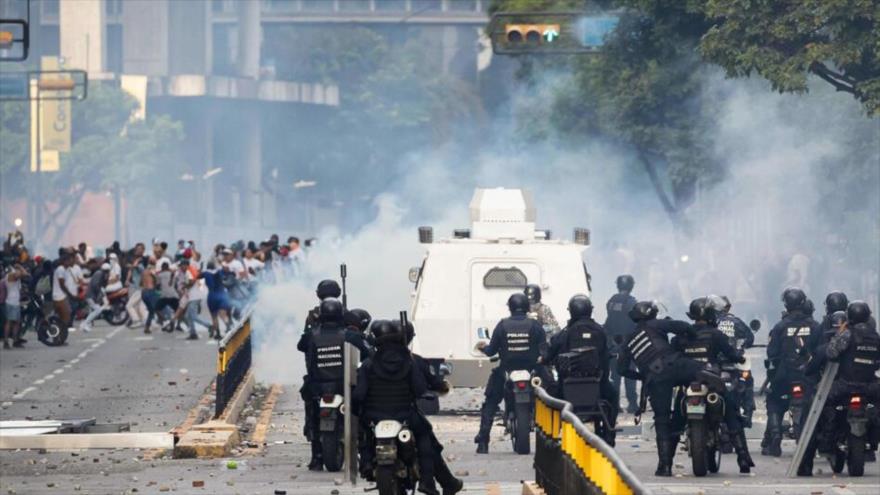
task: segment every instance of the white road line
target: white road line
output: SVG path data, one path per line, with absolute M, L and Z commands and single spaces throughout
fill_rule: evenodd
M 150 341 L 154 340 L 154 337 L 150 336 L 138 336 L 140 337 L 135 337 L 131 340 L 138 341 Z
M 116 328 L 108 334 L 106 338 L 95 338 L 81 339 L 82 342 L 93 342 L 91 346 L 78 354 L 76 358 L 72 359 L 69 363 L 62 367 L 57 369 L 40 379 L 35 380 L 32 386 L 27 387 L 20 392 L 12 396 L 12 399 L 20 399 L 29 393 L 37 389 L 36 385 L 41 385 L 50 380 L 54 379 L 56 375 L 62 375 L 65 370 L 69 370 L 74 365 L 80 362 L 84 358 L 93 350 L 104 344 L 109 339 L 125 328 L 121 326 Z M 7 407 L 12 405 L 13 401 L 6 401 L 2 403 L 2 407 Z
M 29 386 L 13 396 L 12 398 L 15 399 L 20 399 L 22 398 L 29 393 L 37 389 L 35 388 L 37 387 Z

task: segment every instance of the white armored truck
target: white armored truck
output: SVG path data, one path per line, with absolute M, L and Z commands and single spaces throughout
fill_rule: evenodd
M 410 315 L 416 330 L 413 350 L 429 360 L 434 367 L 443 362 L 451 365 L 450 381 L 457 387 L 483 387 L 494 364 L 474 347 L 479 341 L 488 339 L 498 321 L 509 315 L 506 303 L 511 294 L 523 291 L 527 284 L 534 283 L 542 287 L 542 302 L 549 305 L 561 326 L 568 319 L 567 302 L 573 294 L 590 294 L 589 274 L 583 260 L 583 253 L 589 243 L 589 230 L 580 228 L 574 230 L 575 241 L 553 240 L 549 231 L 536 230 L 535 222 L 536 216 L 532 195 L 523 189 L 476 189 L 470 204 L 471 229 L 455 230 L 452 237 L 434 241 L 432 227 L 419 227 L 420 242 L 427 245 L 427 252 L 421 265 L 410 270 L 410 280 L 415 284 Z

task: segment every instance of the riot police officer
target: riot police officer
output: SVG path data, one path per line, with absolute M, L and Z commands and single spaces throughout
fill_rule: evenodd
M 547 336 L 549 338 L 559 331 L 560 327 L 549 306 L 541 302 L 542 296 L 541 288 L 536 284 L 528 284 L 523 292 L 527 296 L 529 303 L 529 307 L 528 316 L 538 321 L 544 329 Z
M 434 476 L 443 489 L 443 495 L 454 495 L 463 489 L 463 482 L 454 476 L 442 455 L 443 447 L 434 433 L 431 423 L 421 410 L 416 411 L 428 429 L 432 446 Z M 448 393 L 451 387 L 441 374 L 435 373 L 423 357 L 415 353 L 411 353 L 414 361 L 415 368 L 424 375 L 427 390 L 435 392 L 442 396 Z M 415 331 L 413 324 L 407 320 L 405 330 L 406 342 L 409 347 L 414 337 Z M 399 325 L 401 321 L 395 321 L 394 325 Z
M 370 353 L 361 335 L 346 328 L 343 321 L 344 313 L 342 302 L 333 298 L 325 298 L 319 306 L 319 323 L 312 335 L 306 357 L 308 375 L 309 391 L 313 404 L 307 410 L 313 415 L 310 422 L 311 429 L 307 433 L 312 449 L 312 456 L 309 466 L 309 470 L 322 470 L 322 463 L 320 437 L 318 430 L 319 418 L 318 398 L 326 394 L 344 394 L 343 385 L 345 368 L 344 359 L 344 346 L 346 342 L 353 344 L 363 353 Z
M 540 373 L 538 361 L 542 347 L 546 345 L 546 336 L 543 328 L 537 321 L 526 317 L 530 307 L 529 301 L 523 293 L 514 293 L 507 301 L 511 316 L 500 321 L 495 328 L 488 346 L 483 341 L 478 348 L 489 357 L 500 354 L 500 365 L 492 370 L 485 391 L 485 399 L 481 409 L 480 429 L 474 440 L 477 445 L 477 454 L 488 454 L 489 435 L 499 404 L 504 396 L 505 373 L 512 370 L 533 370 Z
M 350 337 L 356 347 L 361 348 L 360 357 L 360 361 L 362 362 L 369 357 L 372 345 L 369 341 L 369 336 L 367 333 L 372 317 L 366 310 L 357 308 L 345 312 L 344 321 L 347 329 L 354 333 Z
M 708 368 L 720 371 L 719 365 L 722 358 L 734 363 L 744 363 L 745 359 L 740 351 L 736 350 L 730 343 L 727 336 L 717 328 L 717 311 L 711 299 L 706 297 L 694 299 L 690 304 L 687 315 L 694 321 L 692 332 L 674 338 L 673 346 L 683 351 L 685 356 L 703 364 Z M 737 462 L 741 473 L 749 473 L 754 464 L 750 456 L 742 424 L 738 415 L 741 406 L 735 396 L 723 388 L 714 390 L 723 396 L 725 402 L 724 415 L 733 446 L 737 454 Z
M 574 296 L 569 300 L 568 307 L 570 318 L 567 326 L 561 331 L 551 338 L 549 348 L 542 361 L 548 364 L 553 364 L 559 354 L 583 347 L 592 347 L 597 349 L 599 358 L 598 368 L 602 371 L 599 384 L 600 397 L 608 402 L 611 406 L 608 419 L 610 423 L 609 437 L 605 439 L 610 445 L 614 445 L 615 426 L 619 407 L 619 395 L 615 393 L 609 379 L 609 368 L 610 364 L 607 339 L 605 329 L 592 318 L 593 304 L 587 295 L 579 294 Z
M 618 293 L 612 296 L 606 304 L 607 316 L 604 325 L 609 341 L 611 358 L 616 362 L 610 365 L 611 373 L 611 379 L 615 394 L 619 397 L 622 377 L 617 371 L 616 356 L 620 345 L 635 329 L 635 324 L 629 316 L 629 312 L 637 301 L 631 294 L 634 287 L 634 279 L 631 275 L 625 274 L 617 277 L 616 282 Z M 626 411 L 633 415 L 638 409 L 638 397 L 636 391 L 636 381 L 628 378 L 623 378 L 625 385 L 625 391 L 628 404 Z
M 728 339 L 732 347 L 742 353 L 754 344 L 754 333 L 748 325 L 730 311 L 732 306 L 730 300 L 726 295 L 719 296 L 709 296 L 718 311 L 717 322 L 717 327 Z M 754 379 L 750 373 L 746 381 L 746 386 L 743 393 L 741 406 L 743 411 L 744 426 L 751 427 L 753 413 L 756 407 L 754 396 Z
M 833 333 L 828 337 L 827 344 L 820 345 L 816 352 L 831 361 L 839 362 L 839 369 L 830 390 L 816 431 L 808 446 L 797 472 L 798 476 L 811 476 L 818 437 L 823 436 L 827 438 L 829 433 L 821 430 L 822 425 L 833 424 L 834 407 L 846 404 L 852 393 L 860 393 L 866 402 L 875 403 L 880 399 L 880 386 L 875 375 L 880 366 L 880 336 L 871 324 L 871 312 L 869 306 L 861 301 L 854 301 L 847 305 L 846 313 L 839 311 L 832 314 L 828 319 Z M 876 448 L 876 444 L 872 444 L 872 449 Z
M 362 421 L 368 424 L 373 424 L 383 420 L 391 419 L 406 423 L 414 434 L 417 449 L 420 476 L 418 488 L 419 492 L 434 495 L 439 495 L 434 480 L 432 445 L 428 428 L 417 411 L 417 401 L 427 389 L 423 374 L 416 367 L 407 345 L 403 328 L 388 321 L 375 321 L 371 329 L 377 349 L 375 354 L 364 362 L 358 370 L 356 387 L 353 394 L 354 405 Z M 368 465 L 373 461 L 369 458 L 363 461 Z
M 634 305 L 629 314 L 636 324 L 636 330 L 624 341 L 617 365 L 619 373 L 625 377 L 641 380 L 643 393 L 647 395 L 654 413 L 655 428 L 658 453 L 658 464 L 655 476 L 671 476 L 672 462 L 679 436 L 670 429 L 672 395 L 674 387 L 692 383 L 703 368 L 701 364 L 684 356 L 670 345 L 667 337 L 670 333 L 680 335 L 691 331 L 691 325 L 687 322 L 668 319 L 656 320 L 659 309 L 653 301 L 640 301 Z M 716 376 L 707 373 L 703 380 L 717 387 L 723 387 L 723 382 Z M 634 363 L 637 371 L 630 366 Z
M 809 342 L 817 338 L 820 331 L 819 325 L 808 313 L 806 293 L 797 288 L 790 288 L 783 292 L 782 299 L 786 311 L 782 319 L 770 331 L 767 352 L 768 376 L 770 383 L 767 396 L 767 424 L 762 445 L 762 455 L 781 456 L 782 418 L 789 405 L 787 394 L 791 387 L 792 381 L 799 380 L 806 382 L 805 368 L 810 359 Z
M 341 287 L 333 280 L 323 280 L 317 285 L 316 294 L 319 300 L 319 304 L 309 311 L 305 320 L 303 332 L 296 348 L 302 353 L 307 354 L 311 345 L 311 340 L 320 322 L 320 301 L 330 298 L 338 298 L 341 294 Z M 313 388 L 308 372 L 303 378 L 303 383 L 300 389 L 300 394 L 304 404 L 305 416 L 303 431 L 304 436 L 311 440 L 311 436 L 314 429 L 313 421 L 319 413 L 316 397 L 312 393 Z M 313 462 L 309 465 L 310 469 L 314 468 L 321 469 L 322 464 L 320 460 L 316 461 L 313 456 Z

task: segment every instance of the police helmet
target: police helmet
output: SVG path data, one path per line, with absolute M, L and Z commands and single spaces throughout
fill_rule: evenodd
M 509 309 L 512 314 L 521 313 L 525 313 L 529 311 L 530 307 L 529 300 L 525 294 L 521 293 L 515 293 L 509 297 L 507 305 Z
M 826 296 L 825 303 L 826 314 L 830 315 L 833 313 L 840 311 L 846 311 L 849 302 L 845 293 L 839 291 L 835 291 L 830 293 Z
M 583 294 L 577 294 L 570 299 L 568 303 L 568 310 L 572 320 L 591 316 L 593 311 L 593 305 L 589 297 Z
M 370 332 L 375 345 L 380 346 L 391 343 L 404 343 L 404 337 L 399 326 L 388 320 L 375 320 L 370 327 Z
M 804 313 L 810 316 L 812 316 L 815 312 L 815 308 L 814 304 L 811 299 L 808 298 L 804 303 L 803 308 Z
M 343 307 L 341 302 L 337 299 L 329 297 L 323 300 L 319 306 L 319 318 L 320 322 L 341 322 L 343 318 Z
M 865 323 L 869 321 L 871 315 L 871 311 L 867 303 L 863 301 L 853 301 L 848 305 L 846 313 L 848 322 L 852 324 Z
M 782 295 L 782 300 L 786 310 L 791 311 L 803 309 L 807 299 L 806 295 L 802 289 L 791 287 L 785 290 Z
M 634 278 L 628 274 L 617 276 L 616 285 L 619 291 L 631 292 L 634 286 Z
M 712 294 L 706 297 L 707 301 L 716 312 L 716 313 L 720 314 L 725 312 L 725 309 L 729 303 L 729 301 L 727 301 L 721 296 Z
M 402 331 L 406 343 L 409 344 L 413 339 L 415 334 L 415 330 L 413 325 L 410 321 L 406 321 L 406 327 Z M 393 323 L 400 330 L 400 320 L 394 320 Z
M 716 323 L 718 311 L 715 304 L 710 296 L 697 298 L 691 301 L 687 315 L 690 318 L 695 321 L 705 321 L 711 325 Z
M 847 323 L 847 313 L 844 311 L 836 311 L 829 316 L 830 321 L 830 326 L 833 328 L 837 328 L 846 323 Z
M 528 284 L 525 289 L 524 292 L 528 299 L 529 303 L 534 304 L 541 302 L 542 295 L 541 288 L 536 284 Z
M 732 306 L 732 304 L 728 296 L 724 295 L 722 295 L 719 297 L 723 300 L 724 304 L 722 311 L 722 312 L 727 313 L 729 312 Z
M 365 332 L 368 328 L 371 320 L 371 315 L 366 310 L 357 308 L 359 309 L 353 309 L 347 312 L 345 316 L 345 321 L 346 325 L 355 328 L 361 332 Z
M 327 298 L 339 298 L 341 294 L 341 290 L 337 282 L 333 280 L 322 280 L 318 285 L 316 290 L 316 294 L 319 299 L 323 300 Z
M 655 319 L 659 311 L 658 307 L 654 301 L 639 301 L 631 308 L 628 314 L 632 320 L 636 322 Z

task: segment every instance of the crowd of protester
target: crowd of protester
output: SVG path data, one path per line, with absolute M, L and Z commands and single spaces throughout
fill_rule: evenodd
M 218 244 L 205 253 L 194 242 L 180 239 L 174 247 L 156 237 L 148 245 L 140 242 L 125 250 L 118 241 L 105 248 L 83 244 L 59 248 L 55 259 L 31 255 L 21 232 L 14 232 L 7 236 L 0 253 L 0 317 L 4 349 L 23 346 L 37 319 L 26 317 L 34 308 L 45 317 L 53 315 L 70 330 L 91 331 L 94 320 L 109 313 L 111 320 L 151 334 L 155 326 L 165 332 L 188 331 L 188 339 L 198 339 L 197 326 L 207 329 L 209 337 L 218 339 L 233 326 L 253 297 L 258 284 L 265 281 L 278 281 L 299 276 L 305 261 L 305 254 L 298 238 L 290 237 L 282 244 L 276 234 L 260 243 L 237 241 L 229 245 Z

